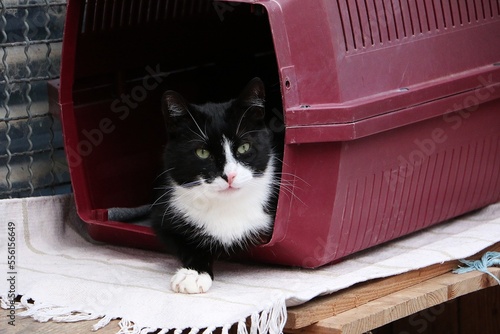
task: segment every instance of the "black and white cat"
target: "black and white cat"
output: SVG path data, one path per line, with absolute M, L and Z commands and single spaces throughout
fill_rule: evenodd
M 153 211 L 153 227 L 158 236 L 180 259 L 182 266 L 171 279 L 171 288 L 177 293 L 204 293 L 211 287 L 213 278 L 213 260 L 222 255 L 235 253 L 268 239 L 272 231 L 278 183 L 276 170 L 277 158 L 273 150 L 272 134 L 265 124 L 265 98 L 264 83 L 256 77 L 246 87 L 238 98 L 222 103 L 209 103 L 201 105 L 188 104 L 177 92 L 169 91 L 163 95 L 162 107 L 168 136 L 163 158 L 163 172 L 160 176 Z

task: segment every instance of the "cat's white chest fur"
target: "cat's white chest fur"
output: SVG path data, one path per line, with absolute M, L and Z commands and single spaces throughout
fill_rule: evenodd
M 198 186 L 187 188 L 180 186 L 174 186 L 172 205 L 181 212 L 189 223 L 194 225 L 208 235 L 217 240 L 228 249 L 250 237 L 256 235 L 260 232 L 267 231 L 272 227 L 272 218 L 263 210 L 272 192 L 273 173 L 272 158 L 263 175 L 253 176 L 251 171 L 242 165 L 230 160 L 226 166 L 227 172 L 235 175 L 232 187 L 228 186 L 228 182 L 221 177 L 217 178 L 211 183 L 203 183 Z

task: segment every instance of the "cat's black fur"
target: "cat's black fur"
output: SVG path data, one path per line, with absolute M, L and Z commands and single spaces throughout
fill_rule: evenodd
M 273 134 L 266 125 L 264 98 L 264 85 L 260 79 L 254 78 L 238 97 L 225 103 L 209 103 L 202 105 L 189 104 L 177 93 L 170 91 L 163 95 L 163 111 L 168 138 L 163 155 L 163 173 L 159 176 L 153 208 L 153 228 L 158 236 L 170 250 L 178 256 L 184 268 L 192 269 L 200 273 L 208 273 L 213 280 L 213 261 L 221 255 L 234 253 L 267 239 L 272 231 L 272 226 L 255 231 L 229 245 L 221 243 L 218 239 L 208 234 L 198 225 L 191 222 L 191 218 L 184 212 L 178 212 L 174 204 L 174 188 L 179 186 L 186 189 L 194 189 L 202 183 L 201 178 L 207 183 L 212 183 L 216 178 L 228 179 L 223 170 L 226 163 L 226 159 L 221 143 L 223 138 L 229 139 L 234 145 L 234 151 L 237 162 L 251 169 L 254 178 L 262 177 L 270 161 L 276 166 L 278 161 L 273 150 Z M 278 171 L 274 169 L 269 196 L 261 209 L 273 220 L 277 197 Z M 235 149 L 242 143 L 250 143 L 250 150 L 240 155 Z M 196 150 L 201 148 L 210 152 L 210 159 L 202 159 L 196 154 Z

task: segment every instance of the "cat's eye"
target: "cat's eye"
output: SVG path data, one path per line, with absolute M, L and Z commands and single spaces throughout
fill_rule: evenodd
M 195 152 L 198 157 L 202 159 L 206 159 L 210 157 L 210 152 L 207 150 L 202 148 L 198 148 Z
M 241 145 L 237 148 L 238 155 L 239 154 L 243 154 L 247 153 L 250 149 L 250 147 L 251 147 L 249 143 L 245 143 Z

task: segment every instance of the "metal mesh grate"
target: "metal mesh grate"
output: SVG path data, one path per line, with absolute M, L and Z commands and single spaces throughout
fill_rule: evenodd
M 63 142 L 60 123 L 49 112 L 47 88 L 47 81 L 58 78 L 60 61 L 63 29 L 66 6 L 66 1 L 34 0 L 0 0 L 0 198 L 38 196 L 69 192 L 70 188 L 69 175 L 63 147 Z

